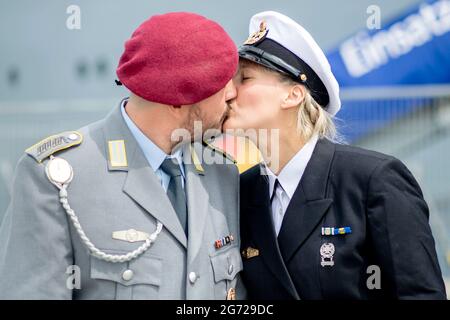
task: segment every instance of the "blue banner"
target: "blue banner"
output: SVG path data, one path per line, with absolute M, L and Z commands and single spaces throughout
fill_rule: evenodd
M 424 1 L 424 2 L 388 23 L 378 30 L 362 30 L 346 40 L 335 49 L 329 52 L 328 57 L 334 73 L 341 87 L 356 87 L 402 85 L 443 84 L 450 83 L 450 0 Z

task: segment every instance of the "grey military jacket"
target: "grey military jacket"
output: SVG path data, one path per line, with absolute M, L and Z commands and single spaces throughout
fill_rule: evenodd
M 245 290 L 241 284 L 239 273 L 241 269 L 238 206 L 238 169 L 222 153 L 195 143 L 182 147 L 185 166 L 185 185 L 188 208 L 188 238 L 171 204 L 158 179 L 124 121 L 119 108 L 115 108 L 106 118 L 74 132 L 53 136 L 31 147 L 18 163 L 13 184 L 12 198 L 0 227 L 0 299 L 223 299 L 233 297 L 234 290 L 238 299 L 245 297 Z M 144 244 L 136 235 L 154 234 L 158 220 L 164 227 L 148 249 L 130 261 L 112 262 L 96 257 L 86 245 L 60 202 L 59 189 L 47 179 L 46 168 L 51 152 L 53 157 L 65 159 L 73 167 L 73 179 L 67 187 L 67 199 L 85 235 L 96 248 L 106 254 L 125 255 Z

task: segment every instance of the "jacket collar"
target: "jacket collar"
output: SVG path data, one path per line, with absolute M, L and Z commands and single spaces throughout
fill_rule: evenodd
M 120 110 L 120 106 L 116 106 L 108 115 L 104 120 L 103 127 L 105 142 L 105 157 L 107 161 L 108 170 L 113 171 L 123 171 L 127 172 L 123 185 L 123 191 L 137 203 L 147 212 L 157 220 L 161 222 L 164 226 L 183 246 L 187 247 L 187 238 L 176 213 L 173 208 L 155 173 L 149 164 L 142 151 L 126 124 L 123 118 Z M 118 163 L 110 160 L 114 157 L 127 160 Z

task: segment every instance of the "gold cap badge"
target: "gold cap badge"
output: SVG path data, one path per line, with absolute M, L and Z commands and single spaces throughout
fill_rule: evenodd
M 260 24 L 260 29 L 251 35 L 244 43 L 244 45 L 251 45 L 259 41 L 265 37 L 267 35 L 268 31 L 267 26 L 265 21 L 262 21 Z

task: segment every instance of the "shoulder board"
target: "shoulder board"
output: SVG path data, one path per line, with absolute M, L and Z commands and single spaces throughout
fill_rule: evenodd
M 235 159 L 233 157 L 223 150 L 220 149 L 207 142 L 203 140 L 203 145 L 208 148 L 211 149 L 220 154 L 224 157 L 231 161 L 235 164 L 237 163 Z
M 44 139 L 25 150 L 26 153 L 34 158 L 37 162 L 41 163 L 45 159 L 58 151 L 66 149 L 71 147 L 76 146 L 82 143 L 83 138 L 82 134 L 76 131 L 67 131 L 54 135 L 50 136 Z

